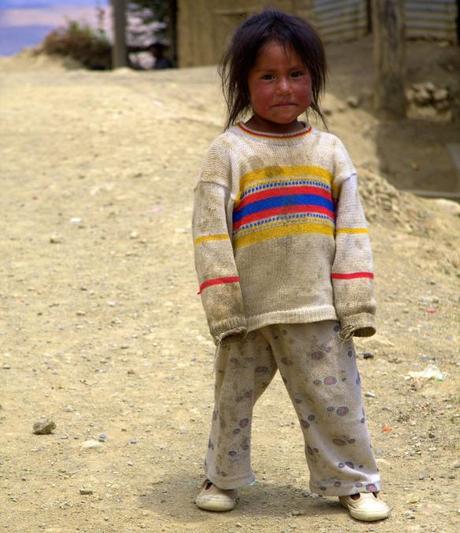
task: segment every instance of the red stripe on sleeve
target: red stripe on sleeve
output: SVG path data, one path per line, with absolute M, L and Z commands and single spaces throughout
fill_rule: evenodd
M 332 273 L 331 277 L 333 278 L 331 279 L 348 279 L 365 278 L 374 279 L 374 274 L 371 272 L 356 272 L 352 273 Z
M 210 279 L 203 282 L 200 286 L 199 291 L 197 294 L 201 294 L 201 292 L 205 289 L 210 286 L 221 284 L 225 284 L 239 282 L 241 277 L 237 276 L 232 276 L 234 277 L 225 277 Z

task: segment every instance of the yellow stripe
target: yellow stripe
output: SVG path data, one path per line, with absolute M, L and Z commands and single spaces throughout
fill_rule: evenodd
M 326 185 L 331 186 L 333 175 L 327 170 L 317 166 L 273 166 L 259 169 L 250 172 L 242 176 L 240 182 L 240 190 L 235 202 L 239 202 L 241 195 L 246 188 L 248 188 L 249 184 L 254 185 L 265 183 L 269 179 L 277 178 L 281 181 L 286 181 L 293 178 L 301 177 L 313 179 L 320 181 Z
M 287 226 L 280 226 L 256 232 L 241 236 L 236 236 L 235 241 L 235 248 L 242 248 L 254 244 L 261 241 L 295 235 L 309 233 L 318 233 L 333 236 L 334 232 L 333 228 L 330 226 L 322 224 L 295 224 Z
M 368 233 L 368 229 L 366 228 L 341 228 L 336 230 L 336 234 L 343 233 L 359 234 L 360 233 Z
M 199 237 L 195 239 L 195 245 L 199 245 L 203 242 L 217 240 L 225 240 L 230 238 L 227 234 L 215 234 L 213 235 L 208 235 Z

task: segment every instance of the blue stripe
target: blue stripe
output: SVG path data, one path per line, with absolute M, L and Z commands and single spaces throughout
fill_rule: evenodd
M 246 205 L 241 209 L 235 209 L 233 213 L 233 221 L 236 222 L 245 216 L 264 210 L 278 207 L 298 205 L 319 206 L 326 208 L 334 212 L 334 206 L 333 202 L 318 195 L 286 195 L 284 196 L 278 196 L 257 201 Z
M 314 219 L 318 219 L 322 221 L 335 222 L 332 218 L 324 214 L 318 213 L 296 213 L 292 214 L 288 214 L 280 216 L 273 216 L 269 218 L 265 218 L 254 222 L 244 224 L 238 228 L 238 230 L 233 231 L 233 236 L 243 231 L 251 228 L 255 228 L 259 226 L 266 225 L 272 222 L 281 221 L 279 220 L 285 221 L 289 220 L 296 221 L 300 219 L 309 218 Z

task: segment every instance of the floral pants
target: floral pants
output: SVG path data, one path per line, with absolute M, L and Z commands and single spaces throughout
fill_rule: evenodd
M 269 384 L 278 369 L 296 411 L 304 437 L 306 457 L 310 473 L 310 490 L 321 495 L 345 495 L 361 492 L 380 491 L 380 478 L 371 448 L 368 430 L 362 403 L 360 381 L 353 341 L 341 342 L 338 337 L 339 325 L 337 321 L 323 321 L 316 323 L 271 325 L 249 333 L 245 339 L 237 336 L 225 338 L 217 349 L 216 364 L 215 403 L 205 463 L 205 476 L 221 489 L 234 489 L 255 480 L 250 463 L 252 414 L 254 404 Z

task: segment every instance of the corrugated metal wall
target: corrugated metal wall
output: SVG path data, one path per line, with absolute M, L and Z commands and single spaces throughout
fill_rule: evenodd
M 325 41 L 353 40 L 368 34 L 368 25 L 367 4 L 366 0 L 314 0 L 313 7 L 313 21 L 316 27 Z
M 446 40 L 453 42 L 457 42 L 457 32 L 456 25 L 457 11 L 456 0 L 405 0 L 406 27 L 406 35 L 410 38 L 434 38 Z
M 325 41 L 352 40 L 368 34 L 368 2 L 364 0 L 313 0 L 313 16 L 315 24 Z M 453 43 L 457 42 L 457 9 L 456 0 L 405 0 L 406 34 L 408 38 L 430 38 L 446 40 Z

